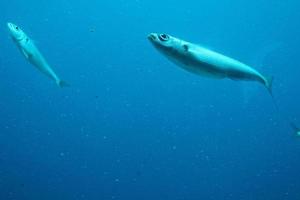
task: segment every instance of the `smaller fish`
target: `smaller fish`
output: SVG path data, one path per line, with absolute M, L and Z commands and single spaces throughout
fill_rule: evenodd
M 34 43 L 21 29 L 21 28 L 16 25 L 12 23 L 7 23 L 7 26 L 11 36 L 13 40 L 21 52 L 29 62 L 33 65 L 40 71 L 51 79 L 54 80 L 59 87 L 64 87 L 69 86 L 66 82 L 60 79 L 49 65 Z

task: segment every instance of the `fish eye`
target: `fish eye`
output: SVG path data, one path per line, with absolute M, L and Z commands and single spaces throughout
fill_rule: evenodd
M 17 30 L 19 30 L 19 27 L 17 26 L 14 28 Z
M 165 41 L 169 40 L 169 36 L 166 34 L 161 34 L 160 33 L 159 38 L 161 41 Z

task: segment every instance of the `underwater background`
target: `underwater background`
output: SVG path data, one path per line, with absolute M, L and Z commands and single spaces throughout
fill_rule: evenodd
M 287 121 L 291 120 L 300 126 L 300 86 L 299 82 L 300 68 L 300 2 L 296 0 L 260 0 L 256 1 L 236 0 L 177 1 L 139 0 L 90 1 L 74 0 L 2 0 L 0 4 L 0 68 L 1 74 L 0 97 L 0 200 L 51 200 L 56 199 L 73 200 L 126 199 L 161 200 L 197 200 L 201 199 L 218 200 L 300 200 L 300 140 L 294 134 Z M 265 74 L 275 76 L 273 88 L 275 100 L 280 107 L 277 111 L 267 90 L 258 83 L 208 79 L 188 73 L 171 63 L 156 51 L 147 39 L 147 35 L 152 32 L 166 33 L 207 47 L 247 63 Z M 21 27 L 39 48 L 58 75 L 69 83 L 72 87 L 60 89 L 25 60 L 11 39 L 6 26 L 6 22 L 12 22 Z

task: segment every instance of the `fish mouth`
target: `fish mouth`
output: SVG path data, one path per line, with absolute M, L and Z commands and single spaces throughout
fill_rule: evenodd
M 13 24 L 9 22 L 8 21 L 7 26 L 9 29 L 13 28 Z
M 8 27 L 11 28 L 9 27 L 14 27 L 14 24 L 9 22 L 7 22 L 7 27 Z
M 8 29 L 10 30 L 14 30 L 16 26 L 12 23 L 8 22 L 7 25 Z
M 157 39 L 156 35 L 158 35 L 154 33 L 150 33 L 148 36 L 148 40 L 150 40 L 152 42 L 156 40 Z

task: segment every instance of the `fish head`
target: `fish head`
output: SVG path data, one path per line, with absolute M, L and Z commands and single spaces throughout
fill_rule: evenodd
M 162 33 L 163 34 L 156 33 L 152 33 L 148 35 L 148 39 L 153 45 L 157 50 L 164 54 L 168 56 L 175 57 L 184 54 L 188 51 L 188 47 L 186 43 L 186 42 L 183 41 L 170 35 Z
M 26 36 L 26 34 L 16 25 L 12 23 L 7 23 L 7 25 L 9 32 L 11 36 L 15 41 L 19 41 L 25 38 Z

